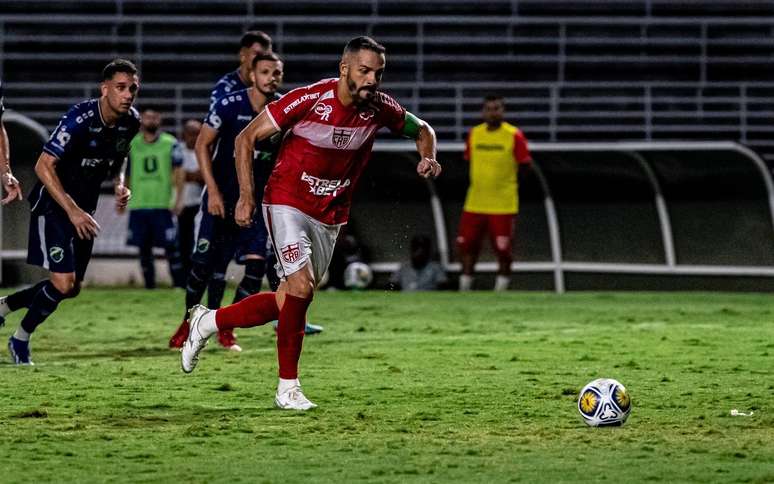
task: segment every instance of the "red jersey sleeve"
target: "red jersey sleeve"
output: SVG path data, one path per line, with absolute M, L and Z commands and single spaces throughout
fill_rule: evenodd
M 391 130 L 393 133 L 400 134 L 403 130 L 405 123 L 405 109 L 394 99 L 390 96 L 381 92 L 377 92 L 376 104 L 378 111 L 377 120 L 379 125 L 384 126 Z
M 514 136 L 514 150 L 513 154 L 518 163 L 525 164 L 529 164 L 532 159 L 528 146 L 527 140 L 521 130 L 517 130 Z
M 297 88 L 289 92 L 281 98 L 268 104 L 266 108 L 268 114 L 276 128 L 282 131 L 296 124 L 309 112 L 319 99 L 321 94 L 317 84 Z

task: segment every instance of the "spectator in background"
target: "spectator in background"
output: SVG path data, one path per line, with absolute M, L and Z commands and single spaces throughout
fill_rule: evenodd
M 194 148 L 201 126 L 201 121 L 190 119 L 184 123 L 182 134 L 182 142 L 178 143 L 175 150 L 175 163 L 183 168 L 176 171 L 178 177 L 182 177 L 182 196 L 177 197 L 174 211 L 178 221 L 178 244 L 180 249 L 184 275 L 190 272 L 191 257 L 194 245 L 195 227 L 195 220 L 200 204 L 203 186 L 203 179 L 198 164 Z M 176 180 L 176 186 L 180 184 L 181 180 Z
M 456 241 L 462 262 L 462 273 L 459 280 L 459 290 L 466 291 L 472 288 L 474 267 L 478 257 L 484 232 L 488 232 L 499 265 L 494 290 L 499 291 L 507 290 L 510 282 L 513 234 L 519 208 L 518 189 L 518 175 L 524 173 L 531 160 L 526 138 L 518 128 L 504 121 L 505 104 L 502 96 L 487 96 L 484 100 L 482 114 L 484 122 L 472 128 L 467 138 L 464 156 L 470 166 L 470 182 L 460 222 Z
M 431 259 L 433 252 L 431 238 L 425 235 L 417 235 L 412 238 L 410 245 L 410 264 L 403 263 L 390 277 L 389 288 L 405 291 L 427 291 L 447 288 L 448 280 L 446 274 L 440 263 Z
M 2 204 L 5 205 L 17 199 L 22 200 L 22 194 L 21 187 L 18 181 L 13 175 L 11 171 L 10 160 L 10 153 L 8 140 L 6 131 L 2 121 L 2 116 L 4 112 L 2 83 L 0 80 L 0 175 L 2 188 L 1 197 L 3 193 L 7 195 L 2 200 Z
M 176 231 L 171 209 L 174 188 L 179 200 L 183 190 L 182 177 L 179 172 L 183 170 L 173 156 L 177 142 L 174 136 L 160 131 L 161 121 L 160 112 L 147 108 L 141 112 L 140 131 L 132 140 L 126 179 L 126 185 L 132 189 L 133 196 L 129 203 L 129 231 L 127 244 L 138 247 L 140 251 L 140 261 L 146 289 L 152 289 L 156 287 L 153 247 L 164 247 L 173 283 L 177 287 L 184 287 L 185 280 Z

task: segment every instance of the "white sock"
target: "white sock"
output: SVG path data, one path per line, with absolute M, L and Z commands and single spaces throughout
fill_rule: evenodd
M 459 278 L 459 291 L 469 291 L 472 289 L 473 277 L 472 275 L 461 274 Z
M 5 297 L 0 298 L 0 317 L 4 317 L 7 315 L 12 312 L 8 306 L 7 301 L 7 296 Z
M 503 275 L 497 275 L 495 282 L 494 291 L 503 291 L 507 290 L 510 283 L 510 277 Z
M 15 339 L 23 341 L 29 341 L 31 334 L 29 333 L 20 326 L 16 329 L 16 330 L 13 336 Z
M 203 336 L 208 337 L 218 331 L 218 328 L 216 322 L 216 310 L 212 310 L 205 313 L 201 318 L 199 322 L 200 333 L 201 332 Z
M 298 379 L 287 379 L 279 378 L 277 393 L 281 394 L 294 387 L 300 387 L 300 383 Z

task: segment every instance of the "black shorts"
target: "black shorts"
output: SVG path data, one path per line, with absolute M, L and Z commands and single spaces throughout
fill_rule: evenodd
M 266 256 L 268 234 L 260 210 L 255 211 L 252 225 L 248 227 L 240 227 L 234 220 L 233 209 L 227 211 L 225 218 L 214 216 L 207 212 L 207 198 L 205 193 L 202 202 L 200 212 L 200 218 L 191 260 L 198 263 L 219 266 L 226 265 L 233 258 L 240 264 L 244 264 L 248 255 Z
M 36 265 L 55 273 L 75 273 L 77 280 L 82 281 L 91 258 L 94 241 L 80 239 L 77 235 L 75 228 L 61 209 L 53 208 L 42 213 L 37 214 L 33 212 L 30 219 L 27 262 L 32 265 Z
M 177 237 L 177 230 L 171 212 L 167 209 L 132 209 L 129 214 L 129 229 L 127 245 L 141 247 L 147 245 L 164 248 L 174 245 Z

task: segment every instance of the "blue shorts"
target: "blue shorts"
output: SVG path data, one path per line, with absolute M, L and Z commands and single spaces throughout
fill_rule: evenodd
M 53 208 L 40 214 L 32 213 L 30 220 L 27 262 L 32 265 L 36 265 L 55 273 L 75 273 L 77 281 L 82 281 L 91 258 L 94 241 L 80 239 L 66 214 L 60 208 Z
M 154 247 L 166 248 L 176 243 L 177 231 L 171 212 L 167 209 L 132 209 L 129 214 L 129 227 L 127 245 L 140 247 L 150 245 Z
M 207 212 L 207 198 L 205 193 L 200 210 L 201 218 L 198 229 L 193 253 L 191 258 L 193 262 L 211 265 L 216 268 L 224 269 L 232 259 L 241 264 L 245 263 L 247 255 L 255 255 L 265 258 L 267 254 L 267 244 L 268 234 L 260 210 L 256 210 L 252 225 L 248 227 L 241 227 L 234 221 L 233 210 L 227 210 L 225 218 L 214 216 Z

